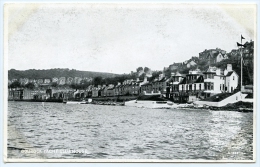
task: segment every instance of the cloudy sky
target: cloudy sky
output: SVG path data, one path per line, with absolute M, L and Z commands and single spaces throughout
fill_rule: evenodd
M 146 4 L 27 4 L 5 5 L 5 20 L 7 32 L 8 44 L 8 70 L 13 68 L 18 70 L 35 69 L 66 68 L 90 71 L 94 71 L 118 73 L 129 73 L 136 70 L 138 66 L 149 67 L 153 70 L 160 70 L 174 62 L 182 62 L 194 56 L 198 56 L 199 53 L 206 49 L 220 48 L 229 52 L 232 49 L 236 48 L 236 42 L 239 42 L 241 33 L 248 40 L 254 40 L 255 32 L 255 6 L 251 5 L 214 5 L 162 4 Z

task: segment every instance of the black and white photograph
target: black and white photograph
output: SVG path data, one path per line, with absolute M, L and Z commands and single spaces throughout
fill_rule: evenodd
M 252 3 L 248 4 L 180 3 L 121 3 L 5 3 L 4 8 L 4 152 L 4 162 L 256 162 L 256 65 L 257 5 Z

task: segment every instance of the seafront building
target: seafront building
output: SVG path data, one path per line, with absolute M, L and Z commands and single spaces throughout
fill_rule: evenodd
M 178 85 L 179 87 L 179 92 L 177 95 L 178 102 L 176 99 L 175 102 L 183 103 L 184 102 L 195 101 L 199 99 L 199 97 L 203 96 L 202 92 L 204 91 L 204 80 L 203 75 L 199 69 L 195 69 L 197 70 L 190 70 L 188 75 L 187 73 L 186 75 Z
M 203 72 L 198 69 L 190 70 L 188 74 L 181 74 L 177 71 L 176 73 L 172 73 L 168 79 L 164 74 L 160 74 L 158 78 L 157 78 L 152 81 L 148 81 L 146 75 L 143 81 L 139 80 L 139 77 L 135 80 L 131 79 L 126 80 L 122 83 L 119 83 L 116 85 L 111 84 L 107 85 L 102 85 L 95 86 L 90 84 L 87 89 L 83 90 L 76 90 L 69 87 L 65 87 L 61 88 L 57 87 L 49 87 L 45 89 L 42 87 L 38 87 L 33 90 L 27 89 L 10 89 L 9 91 L 8 98 L 11 100 L 15 100 L 44 99 L 78 99 L 102 97 L 127 96 L 137 96 L 141 93 L 145 94 L 147 93 L 154 94 L 152 93 L 160 94 L 165 97 L 174 102 L 179 103 L 183 103 L 196 101 L 221 93 L 232 93 L 236 90 L 238 86 L 239 78 L 238 74 L 232 69 L 232 65 L 228 63 L 226 69 L 220 69 L 216 67 L 209 66 L 207 70 Z M 61 77 L 58 81 L 55 77 L 55 82 L 59 82 L 61 85 L 65 83 L 66 79 L 65 77 Z M 68 78 L 66 83 L 72 82 L 73 78 Z M 43 79 L 37 82 L 44 82 Z

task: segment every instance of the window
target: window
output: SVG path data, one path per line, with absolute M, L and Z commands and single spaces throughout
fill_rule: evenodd
M 234 75 L 233 77 L 233 81 L 235 79 Z
M 199 90 L 201 90 L 201 84 L 199 84 Z

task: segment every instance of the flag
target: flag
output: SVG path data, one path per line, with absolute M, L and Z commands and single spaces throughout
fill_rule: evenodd
M 237 42 L 237 46 L 243 46 L 243 47 L 245 46 Z
M 241 40 L 244 39 L 245 39 L 241 34 Z

